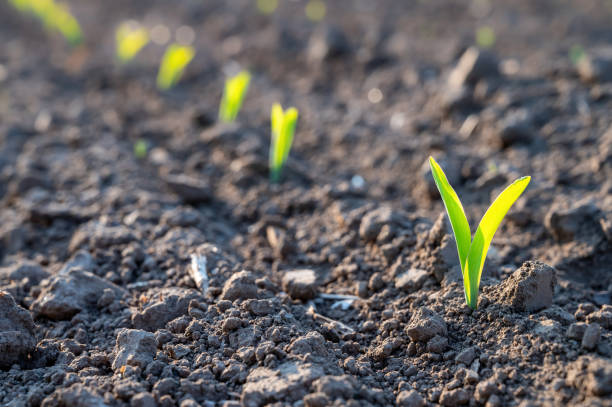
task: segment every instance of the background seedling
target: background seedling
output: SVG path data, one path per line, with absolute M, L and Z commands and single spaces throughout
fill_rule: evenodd
M 79 24 L 66 5 L 58 3 L 53 0 L 8 0 L 12 5 L 21 12 L 31 14 L 38 18 L 48 30 L 57 31 L 63 36 L 70 45 L 74 46 L 80 44 L 82 40 L 82 32 Z
M 472 241 L 470 229 L 463 207 L 456 193 L 449 183 L 442 169 L 431 156 L 429 159 L 433 177 L 444 203 L 454 234 L 463 276 L 465 297 L 468 305 L 473 309 L 477 308 L 479 286 L 482 272 L 489 246 L 498 227 L 509 209 L 522 193 L 530 181 L 530 176 L 519 178 L 507 187 L 494 201 L 483 216 Z
M 147 142 L 143 139 L 138 139 L 134 144 L 133 148 L 135 157 L 138 159 L 143 159 L 146 157 L 148 150 L 148 146 Z
M 171 88 L 178 82 L 182 75 L 186 66 L 191 62 L 195 54 L 194 48 L 186 45 L 180 45 L 175 43 L 168 46 L 162 58 L 157 78 L 157 87 L 162 90 L 166 90 Z
M 226 80 L 219 111 L 219 119 L 224 122 L 233 122 L 236 118 L 240 110 L 250 82 L 251 76 L 247 71 L 243 71 Z
M 280 181 L 281 172 L 288 157 L 292 143 L 298 116 L 298 111 L 294 106 L 284 111 L 281 105 L 277 103 L 273 105 L 271 113 L 271 141 L 269 157 L 270 175 L 271 182 L 276 183 Z
M 115 37 L 116 37 L 116 58 L 121 63 L 126 63 L 133 59 L 149 41 L 148 31 L 134 22 L 123 22 L 117 29 Z

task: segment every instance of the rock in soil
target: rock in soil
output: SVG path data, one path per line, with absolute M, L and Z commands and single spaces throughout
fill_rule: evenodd
M 122 329 L 118 332 L 116 341 L 115 352 L 116 356 L 112 363 L 112 367 L 115 371 L 127 365 L 139 367 L 143 369 L 154 360 L 157 349 L 157 343 L 153 334 L 145 331 L 133 329 Z
M 64 274 L 55 276 L 43 283 L 41 293 L 31 307 L 32 311 L 38 316 L 44 316 L 51 319 L 58 320 L 70 319 L 76 314 L 84 310 L 97 307 L 98 301 L 106 289 L 110 290 L 114 293 L 116 298 L 121 298 L 125 292 L 122 288 L 89 272 L 78 269 L 72 269 Z
M 556 273 L 555 269 L 545 264 L 538 261 L 527 261 L 507 279 L 501 284 L 501 293 L 503 301 L 517 311 L 526 311 L 531 312 L 540 310 L 551 306 L 556 282 Z
M 427 308 L 419 308 L 412 316 L 406 330 L 406 334 L 414 341 L 427 341 L 437 335 L 445 337 L 447 334 L 447 326 L 443 319 L 433 311 Z
M 17 305 L 14 300 L 8 293 L 0 291 L 0 369 L 5 369 L 9 368 L 14 364 L 20 364 L 28 360 L 36 347 L 35 325 L 32 319 L 30 312 Z
M 288 293 L 291 298 L 301 300 L 309 300 L 315 297 L 317 293 L 317 280 L 315 272 L 309 269 L 305 269 L 301 270 L 294 270 L 285 272 L 282 281 L 283 289 Z

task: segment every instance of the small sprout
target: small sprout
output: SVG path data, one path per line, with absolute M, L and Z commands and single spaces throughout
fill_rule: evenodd
M 326 14 L 326 7 L 325 3 L 321 0 L 309 0 L 305 7 L 305 12 L 306 16 L 309 20 L 317 22 L 323 20 Z
M 257 3 L 257 8 L 262 14 L 266 14 L 266 15 L 274 13 L 278 6 L 278 0 L 257 0 L 256 5 Z
M 134 156 L 138 159 L 143 159 L 147 156 L 148 146 L 146 141 L 142 139 L 138 139 L 134 144 Z
M 573 64 L 577 64 L 586 56 L 586 52 L 582 46 L 578 44 L 574 44 L 570 49 L 568 53 L 570 59 Z
M 530 176 L 519 178 L 510 185 L 498 196 L 487 210 L 480 222 L 473 239 L 471 237 L 470 227 L 461 203 L 456 193 L 449 183 L 442 169 L 431 156 L 429 160 L 434 180 L 443 200 L 453 231 L 456 243 L 463 276 L 465 297 L 467 303 L 472 309 L 476 309 L 478 301 L 478 294 L 482 271 L 490 243 L 499 225 L 510 208 L 526 188 L 530 181 Z
M 491 48 L 495 44 L 496 38 L 494 30 L 488 26 L 483 26 L 478 29 L 475 36 L 477 45 L 482 48 Z
M 162 58 L 157 78 L 157 87 L 162 90 L 167 90 L 173 87 L 178 82 L 182 75 L 185 68 L 191 61 L 195 55 L 195 51 L 193 47 L 174 43 L 168 46 Z
M 66 40 L 70 45 L 75 46 L 81 43 L 82 39 L 82 32 L 79 24 L 66 5 L 57 3 L 53 0 L 9 0 L 12 5 L 18 10 L 24 13 L 28 13 L 33 15 L 40 20 L 47 29 L 58 31 Z
M 226 80 L 219 111 L 219 119 L 224 122 L 233 122 L 236 118 L 240 110 L 250 82 L 251 76 L 247 71 L 243 71 Z
M 271 117 L 271 142 L 269 156 L 270 176 L 271 182 L 276 183 L 280 181 L 281 172 L 289 154 L 293 139 L 298 115 L 298 111 L 294 106 L 284 111 L 280 104 L 276 103 L 272 106 Z
M 117 29 L 115 37 L 116 37 L 116 58 L 121 63 L 126 63 L 132 60 L 149 41 L 148 31 L 134 22 L 123 22 Z

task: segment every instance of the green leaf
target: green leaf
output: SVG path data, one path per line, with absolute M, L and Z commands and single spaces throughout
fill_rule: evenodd
M 226 122 L 233 122 L 236 118 L 240 110 L 250 82 L 251 76 L 247 71 L 243 71 L 238 74 L 226 80 L 224 91 L 219 110 L 219 120 Z
M 526 188 L 530 181 L 531 177 L 527 176 L 518 179 L 510 185 L 495 199 L 482 218 L 470 247 L 466 263 L 464 267 L 464 286 L 466 297 L 466 301 L 471 308 L 475 309 L 477 305 L 478 293 L 483 267 L 490 244 L 501 222 L 510 208 L 523 192 Z
M 279 103 L 275 103 L 272 108 L 271 113 L 271 140 L 269 158 L 270 172 L 271 182 L 278 182 L 280 179 L 280 174 L 289 154 L 293 139 L 298 115 L 297 109 L 293 107 L 284 111 Z
M 157 85 L 159 89 L 164 90 L 170 89 L 172 87 L 177 83 L 182 75 L 185 68 L 191 61 L 195 54 L 194 48 L 190 46 L 184 46 L 175 43 L 168 46 L 162 58 L 157 78 Z
M 125 22 L 118 27 L 115 35 L 116 43 L 116 56 L 118 61 L 122 63 L 126 63 L 133 59 L 149 41 L 149 35 L 145 28 L 139 26 L 133 23 Z
M 446 209 L 447 214 L 451 223 L 456 243 L 462 271 L 463 272 L 465 263 L 470 249 L 471 237 L 470 228 L 462 205 L 456 193 L 449 183 L 442 169 L 434 159 L 430 156 L 429 161 L 435 183 L 440 193 Z
M 454 233 L 463 276 L 465 297 L 468 305 L 473 309 L 477 308 L 479 286 L 486 256 L 495 233 L 509 209 L 522 193 L 530 182 L 530 177 L 523 177 L 515 181 L 502 192 L 494 201 L 484 215 L 472 240 L 469 225 L 459 198 L 449 183 L 442 169 L 434 159 L 430 156 L 430 164 L 434 180 L 443 200 Z

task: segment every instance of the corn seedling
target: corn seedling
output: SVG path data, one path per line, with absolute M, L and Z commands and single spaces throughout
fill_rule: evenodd
M 146 29 L 133 22 L 123 22 L 117 29 L 115 37 L 116 41 L 116 58 L 121 63 L 126 63 L 132 60 L 149 41 L 149 36 Z
M 449 183 L 442 169 L 434 159 L 430 156 L 429 161 L 435 183 L 441 195 L 449 219 L 452 227 L 457 247 L 463 277 L 465 297 L 467 305 L 473 309 L 477 307 L 479 287 L 484 264 L 491 241 L 498 227 L 509 209 L 522 193 L 530 182 L 530 176 L 519 178 L 511 184 L 498 196 L 487 210 L 480 222 L 473 239 L 471 237 L 470 227 L 461 203 L 456 193 Z
M 262 14 L 266 14 L 268 15 L 274 13 L 278 6 L 278 0 L 256 0 L 257 8 Z
M 138 139 L 134 144 L 133 148 L 135 157 L 138 159 L 143 159 L 146 157 L 148 150 L 148 145 L 146 141 L 142 139 Z
M 168 46 L 162 58 L 157 77 L 157 87 L 162 90 L 167 90 L 173 87 L 178 82 L 182 75 L 186 66 L 190 63 L 194 56 L 195 52 L 193 47 L 174 43 Z
M 270 176 L 271 182 L 275 183 L 279 182 L 282 170 L 289 154 L 293 139 L 298 115 L 298 111 L 294 106 L 284 111 L 280 104 L 276 103 L 272 106 L 271 117 L 271 142 L 269 156 Z
M 233 122 L 236 118 L 240 110 L 250 82 L 251 76 L 247 71 L 243 71 L 226 80 L 219 111 L 219 119 L 224 122 Z
M 79 24 L 66 5 L 57 3 L 53 0 L 8 0 L 14 7 L 21 12 L 31 14 L 41 21 L 44 26 L 49 30 L 54 31 L 58 31 L 66 40 L 72 46 L 78 45 L 82 40 L 82 32 Z

